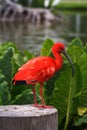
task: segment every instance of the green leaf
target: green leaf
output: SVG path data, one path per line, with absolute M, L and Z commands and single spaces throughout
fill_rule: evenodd
M 80 56 L 80 59 L 78 64 L 79 64 L 81 75 L 82 82 L 82 86 L 80 92 L 81 90 L 81 94 L 79 98 L 79 106 L 82 106 L 87 107 L 87 54 L 82 54 L 84 55 Z
M 43 46 L 41 50 L 41 55 L 44 56 L 49 56 L 51 52 L 51 48 L 52 48 L 54 42 L 50 39 L 46 39 L 43 44 Z
M 80 60 L 81 55 L 84 55 L 85 53 L 83 49 L 78 46 L 74 46 L 76 45 L 72 46 L 69 46 L 67 49 L 67 51 L 73 62 L 73 63 L 77 63 L 78 64 Z
M 75 122 L 74 120 L 75 126 L 79 126 L 83 124 L 84 123 L 86 123 L 87 125 L 87 114 L 84 115 L 76 118 L 75 117 Z
M 34 55 L 29 52 L 30 51 L 25 50 L 24 53 L 24 58 L 23 58 L 25 62 L 35 57 L 34 56 Z
M 6 80 L 4 75 L 2 73 L 0 69 L 0 105 L 5 105 L 10 104 L 11 98 L 10 91 L 8 89 L 8 84 Z
M 14 49 L 10 48 L 6 51 L 5 52 L 1 58 L 0 59 L 0 68 L 2 72 L 6 79 L 6 80 L 8 83 L 9 88 L 10 88 L 12 83 L 11 84 L 12 80 L 12 66 L 11 62 L 13 54 L 13 50 Z
M 13 101 L 14 100 L 16 96 L 21 94 L 21 93 L 27 89 L 27 86 L 25 85 L 19 85 L 21 86 L 17 85 L 13 85 L 13 87 L 11 91 L 11 96 Z
M 12 59 L 12 65 L 13 73 L 12 71 L 13 75 L 14 75 L 22 65 L 24 62 L 23 58 L 20 53 L 16 53 L 14 52 Z
M 25 90 L 21 93 L 15 97 L 16 98 L 12 100 L 11 104 L 33 104 L 34 103 L 33 94 L 31 90 L 30 89 L 26 89 L 28 90 Z M 37 96 L 37 101 L 40 102 L 40 99 L 38 95 Z
M 12 48 L 14 53 L 16 54 L 19 53 L 19 50 L 17 49 L 15 44 L 11 42 L 7 42 L 0 45 L 0 56 L 4 55 L 5 52 L 10 48 Z
M 45 88 L 45 93 L 46 99 L 46 103 L 49 104 L 49 102 L 52 96 L 54 88 L 55 88 L 55 82 L 56 80 L 59 76 L 59 72 L 55 74 L 51 79 L 46 82 L 44 86 Z
M 84 48 L 84 50 L 87 54 L 87 43 Z
M 70 56 L 71 57 L 72 57 L 74 63 L 78 64 L 79 68 L 80 68 L 81 76 L 81 80 L 80 81 L 77 82 L 79 83 L 81 81 L 82 83 L 81 82 L 82 85 L 81 90 L 79 90 L 80 95 L 79 100 L 79 105 L 82 106 L 87 107 L 87 71 L 86 73 L 87 67 L 87 54 L 85 50 L 84 52 L 84 48 L 79 47 L 81 46 L 74 45 L 73 46 L 69 46 L 68 50 L 67 48 L 68 53 Z M 77 85 L 80 86 L 78 84 Z M 79 78 L 79 75 L 78 76 Z
M 7 42 L 1 45 L 0 46 L 0 55 L 2 59 L 3 55 L 7 52 L 7 49 L 8 51 L 10 47 L 11 48 L 13 52 L 12 58 L 10 59 L 12 59 L 12 63 L 13 73 L 14 74 L 20 66 L 24 63 L 23 58 L 21 55 L 20 51 L 17 49 L 16 45 L 12 42 Z
M 75 38 L 71 43 L 70 46 L 77 46 L 81 48 L 83 48 L 83 44 L 81 40 L 79 38 Z
M 72 117 L 77 110 L 78 98 L 77 99 L 78 95 L 77 97 L 78 93 L 78 89 L 79 90 L 81 86 L 78 86 L 77 88 L 77 75 L 79 71 L 79 69 L 77 65 L 75 65 L 75 75 L 73 78 L 71 75 L 71 68 L 67 67 L 66 68 L 61 74 L 61 75 L 56 82 L 55 87 L 52 98 L 51 97 L 50 104 L 51 104 L 57 108 L 59 112 L 58 117 L 59 115 L 59 125 L 66 116 L 65 122 L 64 129 L 65 130 L 66 130 L 69 122 Z

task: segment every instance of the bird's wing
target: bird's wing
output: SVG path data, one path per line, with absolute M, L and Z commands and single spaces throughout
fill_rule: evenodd
M 53 62 L 54 60 L 52 58 L 48 57 L 49 58 L 45 57 L 37 57 L 35 58 L 34 58 L 30 60 L 22 66 L 16 74 L 14 78 L 16 80 L 23 80 L 35 82 L 43 82 L 49 79 L 55 72 L 55 66 Z

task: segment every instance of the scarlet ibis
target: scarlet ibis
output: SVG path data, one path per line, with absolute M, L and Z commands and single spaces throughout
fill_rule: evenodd
M 51 78 L 55 73 L 56 72 L 61 69 L 63 63 L 63 59 L 61 53 L 63 53 L 66 57 L 70 63 L 72 68 L 72 77 L 74 74 L 74 68 L 72 62 L 70 58 L 67 54 L 65 50 L 65 47 L 63 43 L 57 42 L 59 43 L 55 43 L 52 47 L 52 53 L 54 57 L 53 58 L 49 56 L 40 56 L 33 58 L 26 63 L 20 68 L 19 69 L 17 73 L 15 75 L 13 79 L 13 84 L 16 85 L 27 84 L 31 84 L 33 85 L 32 89 L 34 97 L 34 106 L 39 107 L 39 106 L 44 108 L 48 108 L 51 106 L 46 106 L 44 102 L 43 92 L 43 88 L 44 82 L 45 82 Z M 40 85 L 40 92 L 41 100 L 42 104 L 40 105 L 37 103 L 36 96 L 35 86 L 38 82 Z

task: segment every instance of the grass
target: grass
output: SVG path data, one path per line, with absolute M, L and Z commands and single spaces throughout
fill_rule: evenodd
M 73 1 L 69 0 L 60 0 L 61 3 L 87 3 L 87 0 L 71 0 Z
M 78 9 L 82 11 L 83 10 L 87 10 L 87 0 L 72 0 L 74 1 L 66 0 L 61 0 L 59 4 L 58 3 L 57 8 L 62 9 L 72 9 L 70 10 L 74 9 Z

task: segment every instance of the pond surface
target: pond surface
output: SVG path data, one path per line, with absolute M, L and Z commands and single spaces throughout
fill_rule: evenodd
M 30 51 L 30 52 L 34 52 L 38 53 L 42 45 L 42 44 L 46 38 L 50 38 L 54 40 L 55 42 L 57 41 L 61 41 L 65 43 L 66 45 L 70 43 L 73 39 L 73 38 L 78 37 L 82 40 L 84 44 L 87 42 L 87 14 L 79 13 L 74 13 L 70 12 L 72 13 L 63 13 L 62 16 L 62 21 L 55 24 L 49 25 L 51 26 L 45 25 L 37 25 L 33 24 L 17 23 L 0 23 L 0 44 L 7 41 L 11 41 L 15 42 L 15 43 L 20 50 L 22 51 L 26 49 Z

